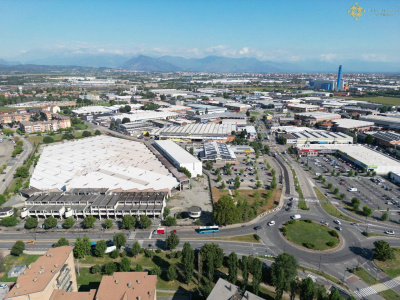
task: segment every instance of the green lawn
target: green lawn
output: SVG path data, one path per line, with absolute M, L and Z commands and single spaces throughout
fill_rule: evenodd
M 383 261 L 381 261 L 374 259 L 375 264 L 385 273 L 391 277 L 394 278 L 398 276 L 400 276 L 400 248 L 392 248 L 394 249 L 395 259 L 391 260 Z
M 400 98 L 398 97 L 389 97 L 381 96 L 377 96 L 375 97 L 355 97 L 352 99 L 359 101 L 363 101 L 372 102 L 389 105 L 399 105 L 400 101 Z
M 354 269 L 354 274 L 361 278 L 361 279 L 369 285 L 373 285 L 379 283 L 379 281 L 377 280 L 363 268 L 361 267 Z
M 41 143 L 43 143 L 43 138 L 49 135 L 41 136 L 34 136 L 32 135 L 27 138 L 34 144 Z M 63 134 L 63 133 L 59 134 L 58 134 L 51 136 L 54 140 L 56 142 L 57 142 L 61 141 Z M 82 136 L 82 132 L 73 132 L 72 134 L 77 138 L 81 138 Z M 95 131 L 88 130 L 92 135 L 93 137 Z
M 315 187 L 314 186 L 314 190 L 319 200 L 322 207 L 325 211 L 331 215 L 336 217 L 345 221 L 352 222 L 360 222 L 350 217 L 349 217 L 338 210 L 334 205 L 330 203 L 326 197 Z
M 259 115 L 260 113 L 256 111 L 252 111 L 251 114 L 254 115 Z
M 306 203 L 305 200 L 299 200 L 298 205 L 299 208 L 303 210 L 309 210 L 309 208 L 308 208 Z
M 392 290 L 385 290 L 387 291 L 383 291 L 378 294 L 381 296 L 385 299 L 389 300 L 393 300 L 400 299 L 400 295 L 395 292 Z
M 28 265 L 36 261 L 41 255 L 32 255 L 22 254 L 21 256 L 17 257 L 18 256 L 7 255 L 4 259 L 4 273 L 1 274 L 0 281 L 5 282 L 15 282 L 16 278 L 8 278 L 7 276 L 7 272 L 15 265 Z
M 306 243 L 310 243 L 314 245 L 311 249 L 320 250 L 325 250 L 333 248 L 326 244 L 331 241 L 335 242 L 335 246 L 339 244 L 339 239 L 330 235 L 329 232 L 331 229 L 327 227 L 314 222 L 308 223 L 303 220 L 297 221 L 293 224 L 286 223 L 285 227 L 287 228 L 287 238 L 294 243 L 304 247 Z

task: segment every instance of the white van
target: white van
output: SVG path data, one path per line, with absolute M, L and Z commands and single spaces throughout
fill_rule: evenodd
M 358 191 L 357 188 L 350 188 L 346 190 L 352 192 L 357 192 Z
M 301 215 L 299 214 L 294 214 L 296 215 L 292 215 L 291 218 L 291 219 L 298 220 L 296 219 L 301 219 Z

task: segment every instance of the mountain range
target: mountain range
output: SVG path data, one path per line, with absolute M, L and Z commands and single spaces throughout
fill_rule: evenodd
M 308 60 L 292 62 L 282 62 L 266 60 L 260 60 L 256 58 L 236 58 L 217 56 L 209 56 L 202 58 L 185 58 L 177 56 L 165 56 L 157 57 L 153 56 L 139 55 L 131 58 L 123 55 L 113 54 L 81 54 L 59 53 L 48 56 L 43 53 L 31 53 L 21 54 L 9 61 L 0 58 L 0 66 L 34 65 L 51 66 L 68 66 L 91 67 L 120 68 L 129 70 L 146 71 L 157 71 L 161 72 L 178 71 L 214 72 L 229 73 L 239 73 L 243 72 L 256 73 L 270 73 L 279 72 L 286 73 L 291 72 L 298 73 L 302 72 L 306 73 L 315 72 L 336 72 L 339 64 L 343 64 L 343 72 L 358 72 L 396 73 L 400 72 L 400 63 L 376 62 L 370 62 L 359 60 L 332 61 Z

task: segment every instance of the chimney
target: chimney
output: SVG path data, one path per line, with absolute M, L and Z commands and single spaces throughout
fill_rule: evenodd
M 37 277 L 36 276 L 33 280 L 35 283 L 37 281 Z
M 31 265 L 28 265 L 28 269 L 31 269 Z
M 57 268 L 58 266 L 58 264 L 55 264 L 54 267 Z
M 130 281 L 127 285 L 130 289 L 132 285 L 132 284 Z
M 137 283 L 140 284 L 140 280 L 137 280 Z
M 20 287 L 19 283 L 18 283 L 14 286 L 18 289 L 20 288 Z
M 115 280 L 115 283 L 118 284 L 119 282 L 119 280 Z

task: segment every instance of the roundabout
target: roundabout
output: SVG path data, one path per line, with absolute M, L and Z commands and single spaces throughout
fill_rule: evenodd
M 326 252 L 324 253 L 335 251 L 343 245 L 343 241 L 339 234 L 336 230 L 312 221 L 311 219 L 295 221 L 297 220 L 291 220 L 283 224 L 281 228 L 281 232 L 285 239 L 294 246 L 302 248 L 302 249 L 317 252 Z

